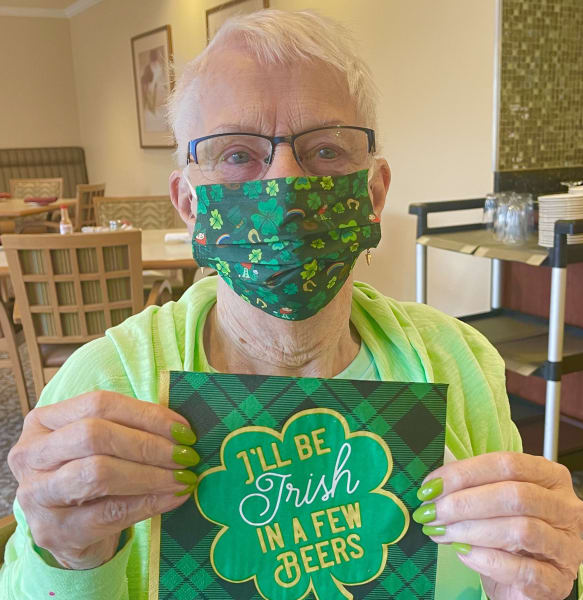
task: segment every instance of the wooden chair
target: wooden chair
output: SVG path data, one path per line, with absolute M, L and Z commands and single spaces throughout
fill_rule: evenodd
M 35 391 L 38 397 L 43 388 L 73 352 L 83 344 L 103 335 L 106 329 L 120 323 L 131 315 L 141 311 L 144 305 L 141 252 L 141 232 L 136 230 L 118 232 L 33 235 L 3 235 L 3 242 L 25 338 L 30 357 Z M 167 281 L 156 281 L 147 300 L 148 305 L 171 298 L 171 290 Z
M 10 312 L 3 301 L 0 301 L 0 352 L 8 356 L 5 358 L 0 358 L 0 368 L 6 368 L 12 371 L 21 407 L 22 416 L 26 416 L 30 409 L 24 375 L 17 344 L 13 325 L 10 316 Z
M 9 179 L 9 187 L 10 193 L 13 198 L 37 197 L 54 197 L 61 198 L 63 193 L 63 178 L 31 178 L 27 179 Z
M 101 184 L 77 184 L 77 204 L 75 214 L 74 225 L 75 231 L 80 231 L 83 226 L 96 226 L 94 198 L 99 197 L 103 197 L 105 192 L 105 183 Z
M 0 518 L 0 567 L 4 561 L 5 548 L 8 540 L 14 532 L 16 528 L 17 524 L 15 518 L 13 514 L 8 515 Z
M 111 220 L 126 220 L 135 227 L 142 229 L 164 229 L 183 228 L 184 224 L 172 204 L 169 196 L 134 196 L 130 197 L 101 197 L 94 200 L 97 225 L 107 226 Z

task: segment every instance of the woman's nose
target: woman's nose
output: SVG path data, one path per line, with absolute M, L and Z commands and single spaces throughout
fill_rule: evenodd
M 271 165 L 263 178 L 266 179 L 270 179 L 284 177 L 300 177 L 306 175 L 296 160 L 291 145 L 287 143 L 279 143 L 276 147 Z

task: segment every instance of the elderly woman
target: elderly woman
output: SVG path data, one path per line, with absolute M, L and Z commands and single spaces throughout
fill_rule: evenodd
M 10 453 L 9 464 L 19 483 L 14 509 L 19 526 L 7 546 L 0 584 L 2 599 L 75 598 L 107 600 L 146 598 L 148 587 L 149 518 L 184 504 L 194 488 L 194 474 L 184 468 L 200 460 L 193 447 L 195 436 L 185 418 L 157 404 L 158 374 L 165 369 L 314 377 L 448 382 L 449 386 L 445 465 L 430 475 L 418 493 L 425 502 L 415 516 L 439 547 L 437 598 L 468 600 L 486 594 L 492 600 L 563 599 L 570 593 L 583 552 L 583 504 L 576 498 L 567 469 L 543 458 L 521 454 L 521 442 L 509 414 L 502 359 L 474 329 L 427 306 L 392 301 L 365 284 L 352 282 L 351 270 L 358 255 L 379 243 L 380 219 L 391 177 L 387 161 L 375 156 L 373 81 L 365 65 L 354 53 L 343 27 L 313 14 L 269 10 L 229 21 L 203 53 L 187 66 L 171 100 L 171 113 L 181 167 L 170 175 L 171 200 L 193 235 L 193 253 L 199 264 L 215 267 L 220 277 L 208 277 L 193 285 L 178 302 L 149 308 L 77 351 L 46 387 L 38 405 L 26 418 L 21 438 Z M 360 197 L 354 223 L 342 216 L 342 210 Z M 326 190 L 334 201 L 325 205 L 316 190 Z M 333 262 L 341 264 L 332 276 L 327 268 Z

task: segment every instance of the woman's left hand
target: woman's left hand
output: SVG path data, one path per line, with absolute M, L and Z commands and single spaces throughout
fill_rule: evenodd
M 508 452 L 494 452 L 447 464 L 430 474 L 419 492 L 419 498 L 428 501 L 415 512 L 413 519 L 425 523 L 424 530 L 435 542 L 445 543 L 455 542 L 472 546 L 455 546 L 460 558 L 467 566 L 481 574 L 484 589 L 491 600 L 564 600 L 571 592 L 578 568 L 583 561 L 583 502 L 575 495 L 569 471 L 563 466 L 539 456 Z

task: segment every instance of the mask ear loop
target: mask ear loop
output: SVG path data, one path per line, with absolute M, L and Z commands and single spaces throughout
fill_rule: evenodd
M 198 202 L 198 197 L 196 191 L 196 190 L 192 184 L 188 175 L 187 170 L 188 167 L 184 167 L 182 171 L 182 176 L 186 183 L 190 191 L 191 195 L 191 199 L 193 199 Z M 191 209 L 191 217 L 196 218 L 196 217 L 192 212 L 192 207 Z
M 372 192 L 371 182 L 374 176 L 376 169 L 376 163 L 373 154 L 370 159 L 368 170 L 367 179 L 367 185 L 369 193 L 369 200 L 371 203 L 371 209 L 373 205 L 371 194 Z M 372 261 L 372 253 L 370 249 L 371 248 L 367 248 L 365 255 L 367 266 L 370 266 Z
M 196 190 L 192 184 L 188 175 L 186 171 L 187 167 L 182 170 L 182 175 L 191 193 L 191 203 L 193 198 L 195 200 L 198 202 L 198 198 Z M 204 278 L 204 266 L 200 267 L 201 275 Z M 191 209 L 191 215 L 196 221 L 196 215 L 192 215 L 192 207 Z

